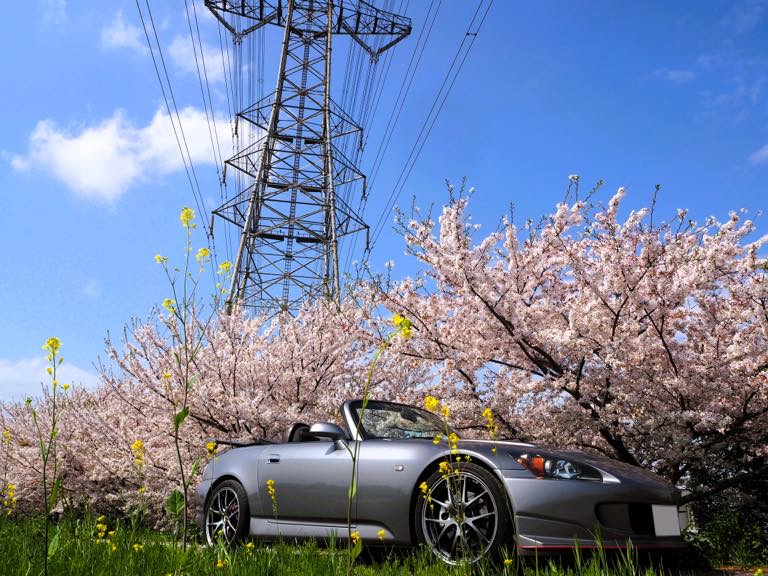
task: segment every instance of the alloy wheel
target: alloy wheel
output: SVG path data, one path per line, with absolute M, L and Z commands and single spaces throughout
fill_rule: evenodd
M 421 527 L 425 542 L 439 558 L 450 564 L 458 564 L 464 562 L 474 563 L 489 551 L 494 541 L 499 525 L 499 505 L 485 481 L 473 473 L 459 469 L 438 478 L 429 488 L 428 496 L 423 499 L 421 515 Z
M 233 544 L 237 538 L 238 533 L 237 529 L 241 511 L 240 501 L 235 490 L 227 486 L 222 486 L 212 495 L 206 511 L 205 522 L 205 530 L 206 540 L 210 545 L 218 538 L 223 538 L 227 544 Z

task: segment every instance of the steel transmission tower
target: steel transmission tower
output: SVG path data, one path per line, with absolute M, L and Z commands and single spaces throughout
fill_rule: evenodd
M 229 310 L 234 302 L 264 310 L 294 309 L 302 299 L 327 295 L 338 298 L 340 292 L 339 277 L 338 242 L 341 237 L 367 229 L 366 223 L 342 199 L 342 188 L 366 177 L 339 150 L 338 141 L 362 129 L 331 100 L 331 39 L 336 34 L 348 34 L 374 58 L 407 36 L 411 29 L 410 19 L 380 10 L 362 1 L 350 5 L 336 0 L 206 0 L 205 4 L 234 37 L 236 42 L 268 23 L 285 28 L 276 91 L 237 114 L 239 118 L 256 126 L 263 135 L 254 143 L 241 150 L 225 163 L 252 178 L 251 183 L 213 213 L 242 229 L 227 305 Z

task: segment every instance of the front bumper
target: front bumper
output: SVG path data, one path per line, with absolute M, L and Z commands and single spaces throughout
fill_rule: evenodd
M 578 548 L 624 549 L 628 547 L 667 549 L 685 547 L 680 533 L 682 528 L 676 504 L 677 493 L 672 486 L 662 482 L 636 482 L 623 480 L 619 483 L 607 483 L 586 481 L 538 479 L 525 472 L 511 471 L 503 476 L 512 507 L 518 548 L 522 554 Z
M 194 502 L 193 502 L 195 511 L 196 509 L 195 520 L 196 524 L 204 531 L 205 530 L 204 523 L 205 504 L 206 498 L 212 484 L 212 480 L 208 479 L 209 480 L 202 480 L 196 489 L 193 496 Z

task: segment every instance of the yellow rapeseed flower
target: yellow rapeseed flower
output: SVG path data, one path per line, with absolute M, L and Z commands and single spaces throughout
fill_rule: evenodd
M 504 566 L 509 566 L 513 564 L 513 559 L 509 558 L 505 558 L 504 561 Z
M 165 380 L 170 380 L 171 378 L 171 373 L 167 372 L 164 372 L 162 375 L 162 379 Z
M 49 352 L 53 355 L 57 353 L 61 346 L 61 343 L 59 339 L 55 337 L 50 337 L 46 342 L 43 347 L 43 349 Z
M 351 533 L 351 537 L 353 545 L 356 545 L 360 540 L 361 535 L 359 531 L 355 531 Z
M 412 331 L 411 327 L 412 325 L 409 319 L 399 314 L 393 314 L 392 321 L 394 325 L 398 330 L 399 334 L 405 339 L 410 339 L 412 336 Z
M 482 413 L 482 417 L 489 421 L 489 422 L 493 420 L 493 413 L 491 409 L 486 407 Z
M 165 257 L 160 254 L 155 254 L 155 259 L 156 263 L 164 265 L 165 263 L 166 265 L 168 261 L 167 257 Z
M 132 547 L 133 547 L 134 551 L 137 552 L 143 549 L 144 545 L 143 544 L 135 543 L 134 543 Z
M 216 569 L 223 569 L 225 566 L 225 562 L 221 559 L 217 559 Z
M 16 494 L 16 485 L 12 483 L 7 483 L 4 489 L 0 493 L 3 496 L 2 507 L 5 508 L 6 516 L 10 516 L 13 510 L 15 509 L 17 501 Z
M 419 487 L 422 493 L 425 494 L 427 493 L 429 489 L 428 485 L 425 481 L 421 483 Z
M 210 252 L 208 248 L 202 248 L 198 249 L 195 257 L 197 262 L 201 264 L 208 261 L 210 258 Z
M 184 207 L 180 214 L 180 219 L 182 223 L 185 228 L 195 227 L 192 221 L 195 217 L 194 210 L 188 207 Z
M 438 410 L 440 404 L 438 399 L 432 396 L 427 396 L 424 402 L 425 406 L 428 410 L 433 412 Z
M 67 391 L 69 389 L 70 385 L 69 383 L 63 383 L 62 385 L 62 389 L 65 391 Z
M 382 541 L 385 539 L 386 533 L 384 529 L 381 529 L 377 531 L 377 535 L 380 541 Z
M 172 314 L 175 310 L 175 301 L 169 298 L 165 298 L 162 304 L 163 307 L 167 309 Z
M 441 434 L 437 434 L 433 439 L 432 441 L 434 445 L 438 445 L 442 439 L 442 435 Z
M 135 462 L 138 466 L 142 466 L 144 461 L 145 451 L 145 447 L 144 443 L 141 439 L 137 439 L 132 443 L 131 448 L 134 458 Z
M 450 413 L 449 408 L 448 406 L 443 406 L 442 409 L 443 416 L 446 418 L 448 418 Z
M 49 375 L 52 375 L 52 366 L 51 368 L 50 366 L 46 368 L 46 370 Z
M 446 475 L 450 472 L 450 464 L 446 461 L 441 461 L 439 465 L 439 470 L 441 474 Z
M 206 443 L 206 447 L 208 454 L 209 457 L 214 455 L 215 454 L 217 449 L 217 445 L 216 442 L 210 441 Z
M 249 540 L 249 542 L 245 544 L 246 552 L 249 557 L 253 554 L 253 550 L 255 546 L 253 542 Z
M 4 430 L 2 434 L 3 440 L 3 444 L 9 445 L 11 443 L 12 437 L 10 431 L 6 429 L 7 430 Z
M 229 261 L 225 261 L 218 265 L 218 274 L 222 275 L 227 274 L 231 271 L 233 264 Z
M 95 526 L 98 532 L 98 539 L 100 540 L 104 538 L 108 528 L 109 527 L 105 524 L 101 523 L 97 523 L 96 526 Z

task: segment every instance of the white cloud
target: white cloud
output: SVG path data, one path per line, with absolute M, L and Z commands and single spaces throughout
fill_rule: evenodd
M 117 110 L 110 118 L 74 133 L 62 130 L 51 120 L 39 121 L 29 138 L 29 149 L 26 155 L 11 156 L 10 163 L 17 172 L 45 171 L 80 196 L 92 200 L 114 202 L 130 188 L 139 182 L 181 170 L 183 165 L 169 116 L 160 108 L 146 127 L 135 127 L 121 110 Z M 188 106 L 180 111 L 181 121 L 192 161 L 196 164 L 212 164 L 214 160 L 205 112 Z M 221 140 L 229 134 L 228 122 L 219 117 L 215 123 Z
M 659 69 L 655 71 L 656 76 L 675 83 L 684 83 L 693 80 L 696 76 L 694 71 L 686 69 L 665 69 Z
M 761 104 L 765 86 L 768 82 L 768 77 L 760 70 L 744 70 L 740 69 L 735 72 L 733 76 L 717 86 L 717 90 L 705 91 L 702 94 L 705 112 L 714 117 L 719 117 L 735 123 L 743 121 L 751 115 Z
M 765 16 L 768 3 L 766 0 L 742 0 L 732 3 L 731 8 L 722 21 L 723 24 L 737 34 L 744 34 L 750 32 L 759 26 L 762 22 Z
M 768 162 L 768 143 L 754 152 L 749 156 L 749 161 L 753 164 L 762 164 Z
M 100 283 L 96 280 L 91 278 L 92 279 L 86 279 L 85 283 L 82 286 L 80 291 L 82 295 L 92 299 L 98 299 L 101 295 L 102 292 Z
M 146 53 L 147 51 L 142 30 L 137 26 L 125 21 L 122 10 L 118 10 L 110 24 L 101 30 L 101 48 L 126 48 L 134 50 L 140 53 Z
M 15 361 L 0 358 L 0 400 L 22 400 L 27 397 L 42 396 L 41 383 L 50 385 L 50 380 L 46 373 L 48 363 L 44 357 L 35 357 Z M 98 375 L 66 362 L 58 368 L 57 379 L 60 383 L 68 383 L 72 386 L 82 386 L 88 388 L 94 388 L 99 382 Z
M 43 24 L 47 26 L 59 25 L 65 22 L 67 17 L 67 0 L 39 0 L 39 10 L 42 16 Z
M 208 81 L 212 83 L 222 82 L 224 78 L 224 72 L 221 49 L 202 41 L 202 53 L 205 63 L 205 72 L 203 68 L 203 63 L 200 59 L 200 45 L 195 42 L 194 46 L 189 35 L 177 35 L 168 47 L 168 53 L 176 66 L 183 71 L 196 75 L 198 71 L 195 55 L 196 50 L 200 68 L 200 75 L 207 73 Z

